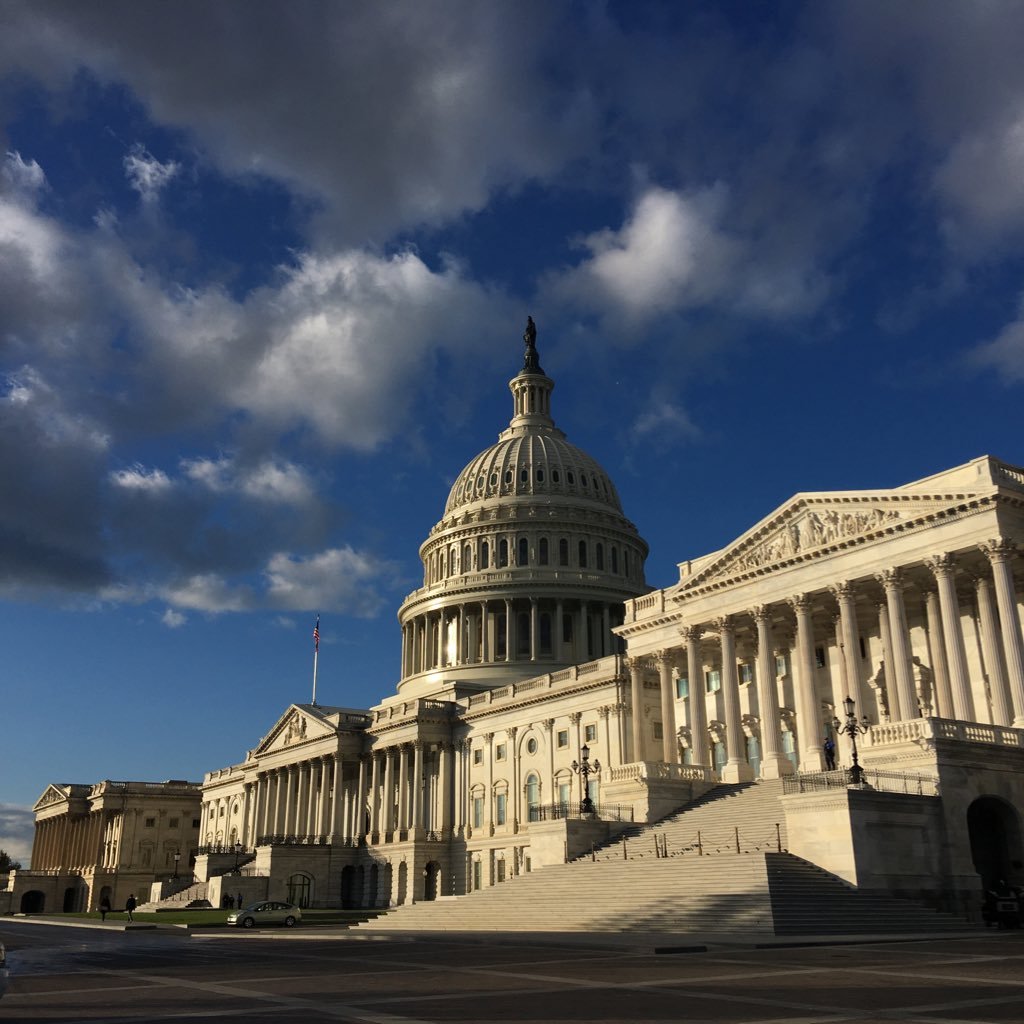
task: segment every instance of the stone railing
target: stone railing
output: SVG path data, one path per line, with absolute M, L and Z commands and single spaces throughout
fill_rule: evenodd
M 551 689 L 561 683 L 577 681 L 581 678 L 597 673 L 604 673 L 614 676 L 622 671 L 621 656 L 614 654 L 588 662 L 473 695 L 464 700 L 464 706 L 470 709 L 514 698 L 537 689 Z
M 934 718 L 923 718 L 913 720 L 872 725 L 864 739 L 864 746 L 877 747 L 894 744 L 942 739 L 1024 749 L 1024 730 L 981 723 Z
M 614 782 L 624 782 L 650 780 L 666 780 L 707 782 L 715 780 L 715 770 L 712 766 L 684 765 L 657 761 L 655 762 L 636 762 L 608 768 L 607 781 Z

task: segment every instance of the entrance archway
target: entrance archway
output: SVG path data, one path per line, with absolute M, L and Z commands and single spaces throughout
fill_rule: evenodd
M 379 905 L 380 870 L 378 864 L 375 863 L 371 865 L 368 875 L 368 887 L 366 895 L 366 906 L 373 908 Z
M 404 860 L 399 863 L 398 870 L 398 888 L 396 896 L 396 901 L 397 905 L 404 905 L 408 900 L 408 865 Z
M 350 865 L 343 868 L 341 874 L 341 902 L 342 908 L 348 909 L 358 906 L 356 899 L 356 870 L 354 866 Z
M 34 890 L 26 891 L 22 896 L 20 906 L 20 912 L 26 914 L 35 914 L 43 912 L 45 905 L 45 896 L 42 891 Z
M 424 901 L 431 901 L 437 898 L 438 892 L 440 869 L 439 863 L 435 861 L 431 861 L 426 864 L 424 874 Z
M 310 906 L 312 887 L 312 879 L 304 873 L 296 873 L 288 878 L 288 901 L 301 908 L 306 908 Z
M 967 820 L 972 860 L 986 890 L 992 889 L 1001 880 L 1014 885 L 1024 882 L 1020 821 L 1017 811 L 1011 804 L 997 797 L 985 796 L 977 799 L 967 808 Z
M 63 899 L 63 907 L 62 909 L 64 913 L 74 913 L 78 908 L 78 890 L 76 886 L 70 886 L 65 889 Z

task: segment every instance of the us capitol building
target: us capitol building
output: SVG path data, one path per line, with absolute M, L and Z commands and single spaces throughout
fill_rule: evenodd
M 1024 885 L 1024 646 L 1018 583 L 1024 527 L 1024 471 L 987 456 L 894 489 L 799 493 L 719 550 L 679 562 L 677 583 L 651 592 L 643 574 L 648 547 L 622 508 L 614 483 L 594 459 L 569 442 L 552 417 L 553 381 L 543 372 L 530 319 L 523 368 L 509 383 L 514 409 L 508 428 L 457 475 L 441 517 L 420 547 L 424 583 L 400 605 L 401 670 L 396 693 L 369 710 L 293 703 L 243 761 L 208 773 L 202 783 L 194 871 L 216 906 L 224 895 L 284 898 L 309 906 L 400 906 L 473 892 L 572 859 L 722 792 L 772 795 L 776 821 L 751 839 L 757 815 L 729 826 L 739 844 L 785 850 L 860 889 L 909 896 L 967 914 L 997 878 Z M 161 895 L 173 890 L 166 872 L 154 875 Z

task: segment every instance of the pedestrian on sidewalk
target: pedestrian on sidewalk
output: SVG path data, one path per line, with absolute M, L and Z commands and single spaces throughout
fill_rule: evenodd
M 826 766 L 826 770 L 834 770 L 836 767 L 836 748 L 835 743 L 831 736 L 826 736 L 824 743 L 824 751 Z
M 126 901 L 125 908 L 129 922 L 133 922 L 133 913 L 137 906 L 137 901 L 134 894 L 130 894 Z
M 105 896 L 100 901 L 99 909 L 101 914 L 101 921 L 105 922 L 106 916 L 111 910 L 111 903 L 109 897 Z

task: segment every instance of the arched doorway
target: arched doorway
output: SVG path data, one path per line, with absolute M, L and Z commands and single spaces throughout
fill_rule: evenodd
M 301 908 L 306 908 L 310 906 L 312 883 L 311 877 L 303 873 L 296 873 L 288 878 L 288 901 Z
M 408 900 L 408 865 L 404 860 L 399 863 L 398 870 L 398 888 L 396 896 L 396 903 L 403 906 Z
M 43 892 L 36 890 L 31 890 L 26 892 L 22 895 L 20 907 L 20 912 L 26 914 L 34 914 L 43 912 L 45 905 L 45 896 Z
M 425 866 L 424 875 L 424 900 L 428 901 L 435 900 L 438 894 L 440 871 L 440 867 L 439 863 L 435 861 L 431 861 Z
M 74 913 L 78 908 L 78 888 L 75 886 L 69 886 L 64 891 L 62 911 L 65 913 Z
M 341 904 L 343 908 L 348 909 L 358 906 L 356 899 L 356 868 L 351 865 L 344 867 L 341 873 Z
M 1019 814 L 1012 805 L 998 797 L 987 796 L 976 799 L 967 809 L 967 821 L 973 864 L 981 877 L 984 890 L 992 889 L 1001 879 L 1015 886 L 1024 882 L 1024 871 L 1021 866 L 1023 860 Z
M 379 906 L 379 895 L 380 873 L 379 865 L 375 863 L 371 865 L 368 876 L 368 886 L 366 896 L 366 906 L 371 908 Z

